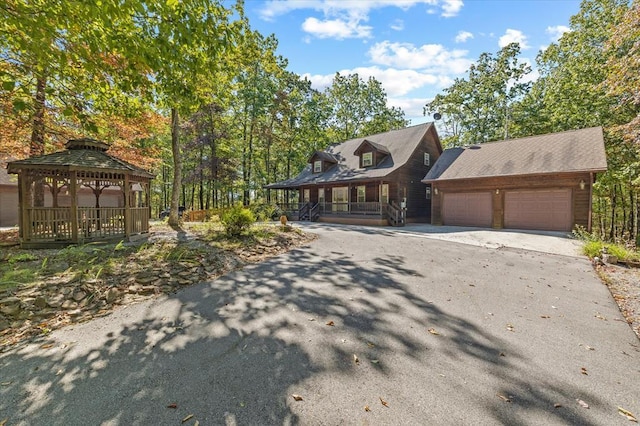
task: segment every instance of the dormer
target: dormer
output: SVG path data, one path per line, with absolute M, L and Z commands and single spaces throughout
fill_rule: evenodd
M 354 153 L 354 155 L 359 156 L 359 164 L 360 168 L 374 167 L 381 163 L 390 153 L 386 147 L 380 144 L 364 139 L 362 143 L 358 147 Z
M 338 159 L 331 154 L 323 151 L 316 151 L 309 159 L 308 161 L 311 165 L 312 173 L 321 173 L 329 169 L 333 165 L 338 163 Z

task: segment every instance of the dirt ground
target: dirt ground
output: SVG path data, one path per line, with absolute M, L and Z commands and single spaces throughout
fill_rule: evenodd
M 595 267 L 599 275 L 609 288 L 611 293 L 618 305 L 625 318 L 640 339 L 640 269 L 621 265 L 600 265 Z

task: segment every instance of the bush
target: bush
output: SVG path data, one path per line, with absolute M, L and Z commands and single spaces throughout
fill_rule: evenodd
M 256 220 L 255 215 L 248 209 L 241 206 L 235 206 L 224 213 L 221 217 L 221 221 L 227 234 L 231 236 L 238 236 L 249 229 Z
M 274 217 L 279 217 L 277 210 L 278 210 L 277 206 L 266 203 L 257 203 L 252 205 L 249 207 L 259 221 L 265 221 L 274 220 Z
M 601 241 L 594 241 L 587 241 L 583 247 L 583 253 L 591 258 L 597 257 L 601 257 L 602 255 L 603 248 L 606 248 L 607 252 L 621 260 L 636 260 L 640 259 L 640 254 L 617 244 L 605 243 Z

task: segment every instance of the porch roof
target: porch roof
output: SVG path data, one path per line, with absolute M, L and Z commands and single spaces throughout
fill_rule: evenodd
M 313 173 L 312 165 L 308 164 L 297 177 L 263 186 L 268 189 L 288 189 L 297 188 L 304 185 L 315 185 L 368 180 L 380 180 L 405 165 L 424 137 L 434 123 L 424 123 L 405 128 L 354 139 L 329 147 L 325 152 L 336 158 L 339 162 L 333 165 L 323 172 L 319 173 Z M 390 153 L 376 166 L 360 168 L 360 157 L 353 153 L 366 141 L 375 146 L 382 146 Z

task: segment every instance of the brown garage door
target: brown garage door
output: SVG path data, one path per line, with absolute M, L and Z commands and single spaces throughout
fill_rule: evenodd
M 570 189 L 558 189 L 554 190 L 534 191 L 530 190 L 520 191 L 505 191 L 505 209 L 504 224 L 505 228 L 569 231 L 572 227 L 572 206 Z
M 492 223 L 492 197 L 490 192 L 476 192 L 474 193 L 445 193 L 443 201 L 443 223 L 447 225 L 491 227 Z

